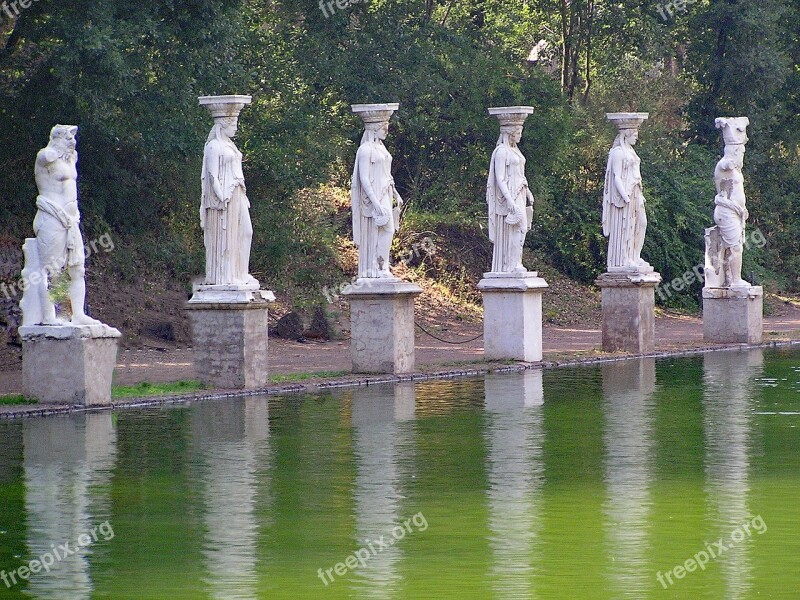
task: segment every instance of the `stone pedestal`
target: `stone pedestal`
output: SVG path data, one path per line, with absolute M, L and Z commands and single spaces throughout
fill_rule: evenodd
M 478 285 L 483 297 L 484 315 L 484 356 L 490 360 L 498 360 L 509 359 L 530 362 L 542 361 L 542 293 L 548 286 L 545 280 L 539 277 L 537 272 L 517 273 L 491 273 L 486 273 Z
M 655 288 L 661 280 L 660 273 L 652 272 L 611 271 L 603 274 L 595 281 L 602 293 L 602 349 L 607 352 L 615 352 L 620 351 L 638 354 L 654 352 L 655 348 L 654 321 L 654 294 Z
M 116 329 L 103 324 L 81 326 L 65 325 L 37 325 L 20 327 L 19 332 L 22 339 L 23 353 L 23 394 L 45 404 L 100 405 L 110 404 L 113 372 L 116 364 L 120 332 Z
M 415 367 L 415 341 L 414 300 L 423 290 L 417 285 L 394 278 L 359 278 L 356 283 L 345 288 L 342 293 L 350 303 L 351 315 L 351 352 L 354 373 L 387 373 L 400 374 L 413 372 Z
M 198 290 L 186 306 L 191 328 L 195 374 L 203 384 L 220 389 L 252 389 L 266 386 L 268 382 L 268 306 L 274 299 L 273 292 L 264 290 L 237 290 L 230 290 L 230 295 L 226 297 L 221 289 L 208 294 Z M 243 300 L 247 296 L 251 300 Z
M 193 284 L 193 295 L 188 304 L 224 303 L 222 304 L 257 302 L 263 300 L 270 302 L 274 301 L 274 296 L 273 292 L 266 290 L 261 290 L 259 283 L 256 281 L 250 284 L 216 284 L 212 285 L 206 284 Z
M 761 343 L 763 332 L 763 288 L 759 286 L 748 286 L 739 288 L 703 288 L 703 321 L 704 341 L 714 343 L 741 343 L 754 344 Z

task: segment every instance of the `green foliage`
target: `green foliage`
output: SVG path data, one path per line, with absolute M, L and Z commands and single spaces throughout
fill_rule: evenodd
M 194 392 L 202 390 L 205 386 L 197 381 L 178 381 L 180 382 L 162 383 L 157 383 L 143 382 L 130 386 L 113 386 L 111 396 L 116 399 L 158 396 L 172 394 L 181 394 Z
M 26 397 L 20 394 L 14 394 L 12 395 L 0 395 L 0 405 L 28 405 L 37 404 L 38 400 L 31 398 Z
M 69 274 L 65 271 L 62 272 L 50 278 L 49 285 L 49 294 L 51 302 L 58 306 L 70 304 L 70 297 L 69 293 L 70 283 L 70 279 Z M 71 305 L 65 312 L 71 314 Z
M 570 276 L 589 282 L 604 268 L 606 243 L 599 228 L 605 161 L 614 133 L 604 116 L 605 111 L 650 111 L 639 145 L 650 224 L 644 256 L 669 280 L 702 262 L 703 228 L 712 223 L 712 172 L 721 148 L 713 117 L 746 114 L 752 122 L 745 172 L 751 223 L 767 236 L 767 248 L 747 253 L 747 268 L 778 284 L 800 289 L 800 150 L 800 8 L 789 0 L 700 0 L 666 22 L 653 4 L 637 0 L 574 2 L 574 14 L 587 16 L 569 34 L 573 55 L 579 59 L 574 102 L 561 91 L 559 59 L 564 41 L 561 17 L 564 0 L 483 0 L 469 3 L 431 0 L 374 0 L 323 13 L 317 0 L 206 0 L 164 1 L 78 0 L 68 3 L 36 2 L 0 33 L 0 124 L 8 136 L 0 149 L 2 230 L 28 236 L 37 192 L 30 173 L 34 154 L 46 143 L 50 127 L 57 122 L 79 124 L 80 191 L 83 226 L 89 238 L 111 230 L 118 247 L 107 267 L 124 280 L 135 280 L 148 270 L 159 269 L 186 283 L 203 269 L 203 246 L 197 211 L 202 147 L 211 122 L 196 100 L 198 94 L 253 93 L 253 104 L 242 113 L 238 144 L 246 156 L 245 171 L 255 231 L 252 272 L 302 306 L 318 303 L 323 286 L 338 286 L 350 274 L 340 255 L 340 240 L 349 238 L 348 181 L 362 126 L 348 105 L 361 102 L 400 101 L 387 144 L 394 157 L 393 176 L 407 204 L 403 227 L 470 237 L 485 223 L 485 185 L 489 156 L 497 140 L 497 124 L 485 111 L 490 105 L 535 105 L 521 144 L 537 206 L 528 248 Z M 458 253 L 475 253 L 453 267 L 471 271 L 487 250 L 463 245 Z M 539 39 L 549 43 L 535 67 L 524 60 Z
M 648 165 L 648 176 L 646 189 L 648 216 L 648 232 L 643 253 L 662 275 L 663 281 L 668 282 L 704 264 L 704 228 L 713 225 L 713 199 L 715 195 L 712 176 L 717 157 L 706 148 L 663 138 L 645 139 L 639 152 L 643 162 Z M 680 306 L 693 305 L 700 296 L 703 281 L 696 281 L 690 289 L 672 299 L 672 303 Z
M 728 0 L 724 2 L 713 2 L 692 14 L 687 26 L 691 36 L 685 70 L 693 79 L 696 90 L 687 108 L 697 135 L 713 143 L 718 142 L 713 120 L 718 116 L 745 115 L 750 117 L 754 131 L 762 136 L 767 133 L 783 108 L 775 99 L 790 72 L 790 58 L 786 50 L 788 39 L 784 23 L 791 5 L 783 0 Z
M 348 371 L 320 371 L 316 372 L 297 373 L 278 375 L 274 375 L 270 377 L 270 383 L 289 383 L 309 380 L 310 379 L 325 379 L 336 378 L 346 376 L 352 373 Z
M 27 224 L 32 219 L 36 192 L 31 175 L 34 152 L 47 143 L 50 126 L 58 122 L 79 125 L 80 193 L 84 227 L 90 237 L 105 230 L 140 233 L 155 230 L 169 238 L 172 234 L 168 227 L 176 204 L 199 196 L 197 154 L 207 129 L 206 118 L 196 99 L 197 95 L 218 92 L 243 81 L 235 54 L 239 35 L 238 2 L 193 1 L 189 2 L 78 0 L 70 3 L 38 2 L 21 13 L 0 55 L 0 119 L 10 142 L 0 149 L 3 163 L 15 176 L 0 178 L 0 206 Z

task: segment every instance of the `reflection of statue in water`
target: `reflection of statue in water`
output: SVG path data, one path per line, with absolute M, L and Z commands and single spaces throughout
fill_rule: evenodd
M 49 280 L 66 270 L 70 279 L 69 293 L 72 310 L 71 324 L 76 325 L 93 325 L 101 323 L 87 316 L 84 311 L 85 293 L 85 251 L 79 225 L 80 221 L 77 194 L 77 177 L 76 126 L 56 125 L 51 131 L 49 144 L 37 154 L 35 165 L 35 178 L 39 193 L 36 203 L 38 210 L 33 223 L 36 238 L 27 240 L 23 248 L 25 255 L 25 266 L 23 277 L 28 285 L 22 301 L 23 325 L 58 325 L 66 323 L 57 317 L 55 307 L 49 295 Z
M 215 122 L 205 145 L 202 175 L 202 196 L 200 217 L 206 251 L 206 272 L 205 285 L 245 285 L 258 289 L 258 281 L 249 274 L 249 261 L 253 232 L 249 211 L 250 204 L 247 197 L 242 165 L 242 154 L 231 140 L 237 134 L 238 114 L 246 102 L 240 97 L 231 97 L 239 102 L 221 100 L 215 104 L 208 104 Z
M 745 224 L 748 214 L 743 184 L 744 179 L 742 173 L 745 145 L 748 140 L 745 130 L 750 121 L 746 116 L 737 118 L 717 118 L 715 122 L 717 128 L 722 128 L 725 144 L 724 155 L 716 166 L 714 174 L 715 187 L 716 191 L 714 217 L 716 226 L 706 230 L 706 287 L 747 287 L 751 285 L 741 278 L 742 261 L 745 237 Z
M 393 278 L 390 268 L 389 254 L 393 236 L 399 224 L 399 215 L 403 202 L 395 187 L 391 171 L 392 157 L 383 144 L 388 132 L 388 123 L 393 112 L 398 108 L 398 104 L 377 104 L 373 105 L 353 105 L 352 109 L 361 117 L 365 125 L 365 130 L 357 153 L 351 189 L 353 233 L 355 245 L 359 248 L 358 278 Z
M 526 234 L 531 228 L 533 197 L 529 189 L 525 173 L 526 160 L 517 146 L 522 136 L 523 124 L 530 111 L 521 109 L 528 107 L 517 107 L 520 112 L 509 112 L 514 109 L 493 109 L 500 122 L 500 136 L 491 159 L 487 189 L 487 196 L 489 227 L 489 236 L 494 245 L 493 251 L 492 272 L 515 273 L 527 273 L 522 263 L 522 252 Z M 503 114 L 495 111 L 506 110 Z
M 619 131 L 609 155 L 604 186 L 602 223 L 603 234 L 609 238 L 607 265 L 609 271 L 636 271 L 649 273 L 653 271 L 652 267 L 640 257 L 644 243 L 647 221 L 640 168 L 640 159 L 633 148 L 638 139 L 638 129 L 642 122 L 648 117 L 647 113 L 609 113 L 607 119 L 614 121 Z

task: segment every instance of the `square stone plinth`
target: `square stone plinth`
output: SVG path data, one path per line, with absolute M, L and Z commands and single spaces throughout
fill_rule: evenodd
M 374 279 L 362 278 L 343 290 L 343 294 L 350 304 L 351 318 L 351 353 L 354 373 L 400 374 L 413 372 L 415 367 L 415 340 L 414 299 L 423 291 L 417 284 L 404 282 L 398 279 Z
M 619 351 L 640 354 L 655 352 L 655 338 L 654 293 L 656 285 L 661 281 L 660 273 L 620 272 L 609 272 L 603 274 L 595 282 L 601 288 L 602 302 L 602 349 L 607 352 L 615 352 Z
M 186 308 L 191 327 L 195 374 L 202 383 L 214 388 L 229 389 L 252 389 L 266 386 L 268 382 L 268 298 L 274 298 L 272 292 L 262 291 L 256 300 L 248 302 L 188 302 Z
M 745 288 L 703 288 L 703 323 L 704 341 L 714 343 L 741 343 L 754 344 L 761 343 L 763 334 L 763 288 L 759 286 L 749 286 Z
M 535 271 L 524 274 L 512 273 L 486 273 L 478 285 L 483 297 L 484 315 L 484 356 L 490 360 L 500 360 L 509 359 L 530 362 L 542 361 L 542 292 L 549 286 Z
M 35 398 L 44 404 L 105 405 L 110 404 L 113 372 L 116 364 L 119 339 L 121 335 L 117 329 L 101 324 L 88 326 L 54 325 L 23 326 L 19 328 L 23 349 L 23 391 L 25 396 Z

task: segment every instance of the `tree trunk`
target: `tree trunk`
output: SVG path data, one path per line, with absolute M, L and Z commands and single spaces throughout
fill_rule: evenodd
M 568 83 L 570 48 L 569 22 L 567 16 L 568 0 L 560 0 L 560 7 L 562 38 L 561 69 L 561 85 L 562 93 L 566 91 Z
M 585 84 L 582 99 L 584 105 L 587 103 L 591 86 L 591 56 L 592 44 L 593 22 L 595 4 L 595 0 L 588 0 L 587 5 L 586 37 L 585 64 Z

